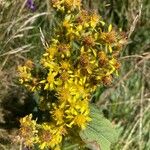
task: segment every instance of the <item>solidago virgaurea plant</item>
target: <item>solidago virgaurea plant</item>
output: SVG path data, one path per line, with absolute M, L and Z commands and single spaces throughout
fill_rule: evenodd
M 45 47 L 45 51 L 38 63 L 28 60 L 24 66 L 19 66 L 18 69 L 20 83 L 26 87 L 31 92 L 38 94 L 37 104 L 39 109 L 42 114 L 42 119 L 32 119 L 32 113 L 20 119 L 20 123 L 19 136 L 25 146 L 30 148 L 43 149 L 59 150 L 64 149 L 85 149 L 94 145 L 102 150 L 106 150 L 109 149 L 111 143 L 116 142 L 116 133 L 110 122 L 103 117 L 100 112 L 90 101 L 92 95 L 96 90 L 99 85 L 107 85 L 111 83 L 113 78 L 117 74 L 120 64 L 117 59 L 119 53 L 122 48 L 122 40 L 123 38 L 121 33 L 114 30 L 111 24 L 109 25 L 103 21 L 102 17 L 98 15 L 96 11 L 87 10 L 82 8 L 81 0 L 50 0 L 53 9 L 52 12 L 57 20 L 58 22 L 52 32 L 52 37 L 50 37 L 49 42 Z

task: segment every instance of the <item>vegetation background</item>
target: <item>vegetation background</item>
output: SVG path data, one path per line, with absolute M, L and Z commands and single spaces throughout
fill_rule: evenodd
M 119 77 L 115 79 L 112 85 L 106 88 L 100 87 L 96 94 L 97 98 L 95 102 L 103 111 L 105 116 L 115 124 L 116 124 L 120 134 L 118 143 L 112 146 L 112 150 L 150 150 L 150 81 L 150 13 L 150 0 L 83 0 L 84 6 L 90 9 L 97 9 L 106 22 L 112 23 L 115 28 L 125 32 L 128 40 L 124 48 L 121 53 L 120 60 L 122 66 L 119 73 Z M 26 0 L 0 0 L 0 150 L 14 150 L 19 149 L 19 145 L 13 143 L 14 136 L 19 125 L 18 122 L 19 118 L 24 116 L 33 110 L 33 104 L 30 93 L 25 92 L 24 89 L 19 87 L 16 79 L 17 75 L 16 68 L 19 64 L 22 64 L 25 60 L 30 59 L 37 61 L 44 50 L 41 40 L 41 30 L 47 42 L 56 23 L 53 19 L 53 15 L 51 12 L 50 0 L 35 0 L 35 12 L 26 6 Z

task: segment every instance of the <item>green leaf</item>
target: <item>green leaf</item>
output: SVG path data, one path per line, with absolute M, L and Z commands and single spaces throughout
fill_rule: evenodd
M 110 146 L 111 144 L 116 142 L 118 138 L 118 135 L 115 129 L 112 125 L 110 121 L 103 117 L 102 113 L 99 110 L 96 106 L 92 105 L 91 104 L 90 109 L 91 111 L 90 116 L 92 119 L 92 120 L 87 126 L 85 130 L 80 131 L 80 136 L 83 141 L 87 144 L 87 148 L 88 147 L 95 150 L 110 150 Z

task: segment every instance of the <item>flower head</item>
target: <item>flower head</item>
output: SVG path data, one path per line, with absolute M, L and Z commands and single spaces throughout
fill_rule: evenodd
M 39 144 L 39 148 L 41 149 L 50 148 L 54 149 L 61 143 L 62 139 L 62 135 L 63 127 L 58 127 L 58 128 L 51 124 L 44 123 L 38 126 L 39 133 L 38 131 L 38 141 L 37 143 Z
M 34 3 L 33 0 L 27 0 L 26 5 L 27 7 L 33 11 L 35 11 L 36 8 Z
M 21 126 L 20 124 L 19 136 L 22 138 L 23 138 L 23 143 L 28 146 L 33 146 L 34 142 L 35 144 L 37 140 L 37 133 L 38 131 L 36 129 L 36 121 L 34 120 L 32 120 L 32 116 L 31 114 L 27 116 L 21 119 L 20 118 L 20 122 Z

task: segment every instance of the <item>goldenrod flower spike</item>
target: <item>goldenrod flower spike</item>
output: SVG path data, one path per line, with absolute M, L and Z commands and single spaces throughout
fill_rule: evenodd
M 121 37 L 113 28 L 111 24 L 107 27 L 106 23 L 102 19 L 97 13 L 82 9 L 81 0 L 51 0 L 52 6 L 56 14 L 55 18 L 61 15 L 59 24 L 54 31 L 53 35 L 50 39 L 50 44 L 41 58 L 38 64 L 34 64 L 31 60 L 27 61 L 24 66 L 19 66 L 18 69 L 20 83 L 24 85 L 28 90 L 39 94 L 39 98 L 37 101 L 37 106 L 43 112 L 43 116 L 47 121 L 42 121 L 38 124 L 38 117 L 37 121 L 32 119 L 32 115 L 28 115 L 20 120 L 21 126 L 20 131 L 20 135 L 23 139 L 23 143 L 27 146 L 39 145 L 39 149 L 43 149 L 48 148 L 53 150 L 57 150 L 61 149 L 62 140 L 70 136 L 74 136 L 72 131 L 75 130 L 78 132 L 85 129 L 88 124 L 92 119 L 90 116 L 90 100 L 93 93 L 100 84 L 106 85 L 110 85 L 113 79 L 113 75 L 118 73 L 118 71 L 120 64 L 117 59 L 118 54 L 122 48 Z

